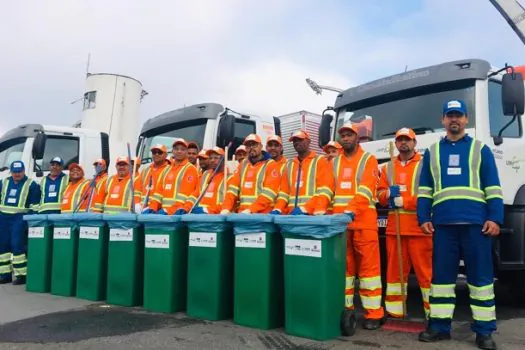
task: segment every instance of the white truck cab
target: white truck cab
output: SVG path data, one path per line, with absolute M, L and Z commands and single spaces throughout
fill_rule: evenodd
M 420 153 L 446 134 L 441 122 L 442 107 L 445 102 L 452 99 L 462 99 L 468 106 L 469 121 L 467 133 L 485 143 L 494 153 L 503 189 L 505 208 L 505 221 L 501 236 L 495 240 L 495 255 L 496 273 L 499 279 L 518 288 L 521 298 L 525 298 L 525 224 L 525 137 L 523 133 L 523 108 L 525 97 L 523 79 L 520 73 L 510 74 L 494 68 L 486 61 L 478 59 L 468 59 L 459 61 L 449 62 L 406 72 L 367 83 L 348 89 L 337 96 L 334 107 L 335 119 L 327 114 L 323 116 L 320 129 L 320 144 L 324 146 L 330 139 L 337 139 L 337 128 L 348 120 L 361 126 L 360 138 L 362 147 L 376 156 L 379 162 L 383 163 L 389 160 L 388 145 L 397 130 L 403 127 L 413 128 L 417 135 L 417 148 Z M 380 209 L 379 234 L 383 235 L 387 212 Z

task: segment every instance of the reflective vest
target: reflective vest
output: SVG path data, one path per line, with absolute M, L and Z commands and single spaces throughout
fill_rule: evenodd
M 31 184 L 34 182 L 27 177 L 16 185 L 11 176 L 2 180 L 2 189 L 0 207 L 0 212 L 6 214 L 24 214 L 29 212 L 30 208 L 26 208 L 26 204 Z M 35 205 L 34 207 L 30 209 L 34 209 Z
M 218 214 L 224 201 L 224 195 L 223 186 L 224 174 L 223 172 L 219 172 L 210 180 L 213 170 L 207 170 L 202 174 L 198 188 L 194 192 L 188 199 L 184 205 L 184 209 L 188 212 L 190 211 L 203 191 L 205 191 L 198 205 L 207 209 L 209 214 Z
M 108 178 L 106 185 L 97 195 L 94 206 L 94 211 L 103 212 L 107 214 L 122 213 L 131 211 L 132 195 L 130 190 L 131 180 L 129 175 L 121 179 L 120 180 L 117 174 Z
M 62 172 L 54 181 L 48 176 L 44 177 L 41 184 L 41 189 L 42 189 L 39 209 L 39 213 L 51 211 L 60 212 L 63 194 L 67 185 L 69 181 L 69 176 Z
M 162 166 L 158 167 L 152 164 L 141 172 L 138 176 L 138 180 L 135 187 L 135 194 L 136 202 L 142 203 L 149 192 L 150 197 L 152 196 L 158 182 L 167 174 L 170 169 L 170 164 L 167 160 Z
M 89 188 L 90 180 L 81 179 L 75 183 L 71 182 L 68 184 L 64 191 L 61 206 L 61 213 L 73 213 L 79 204 L 82 199 L 82 203 L 78 209 L 78 212 L 82 212 L 86 210 L 88 202 L 88 198 L 84 195 L 88 192 L 86 192 Z
M 275 162 L 278 164 L 280 172 L 281 177 L 282 176 L 285 170 L 288 163 L 287 159 L 283 156 L 281 156 L 280 160 Z

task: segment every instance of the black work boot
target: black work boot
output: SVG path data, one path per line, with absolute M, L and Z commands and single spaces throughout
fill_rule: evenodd
M 491 335 L 487 335 L 477 334 L 476 337 L 476 344 L 479 349 L 490 350 L 496 350 L 497 348 L 496 343 L 493 339 Z
M 0 277 L 0 284 L 4 284 L 11 283 L 12 281 L 12 277 L 10 276 L 8 277 Z
M 379 318 L 381 319 L 365 319 L 365 320 L 363 324 L 363 328 L 367 330 L 376 330 L 380 328 L 385 323 L 384 318 Z
M 341 334 L 344 336 L 351 336 L 355 335 L 357 326 L 357 319 L 354 310 L 344 310 L 341 316 L 340 325 L 341 330 Z
M 450 333 L 444 333 L 433 330 L 429 328 L 427 328 L 427 330 L 423 332 L 419 333 L 419 338 L 418 336 L 419 341 L 424 342 L 436 342 L 442 340 L 450 340 L 451 338 Z
M 14 282 L 13 280 L 13 285 L 25 285 L 26 283 L 26 276 L 16 276 Z

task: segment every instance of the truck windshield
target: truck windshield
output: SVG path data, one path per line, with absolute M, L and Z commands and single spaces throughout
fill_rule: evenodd
M 201 148 L 203 144 L 206 124 L 208 119 L 194 119 L 196 120 L 186 121 L 168 125 L 164 128 L 154 131 L 146 136 L 144 140 L 144 145 L 141 152 L 141 164 L 146 164 L 152 161 L 150 149 L 153 145 L 158 144 L 166 145 L 170 153 L 175 138 L 182 138 L 189 142 L 190 141 L 196 142 Z
M 469 127 L 474 127 L 474 101 L 475 81 L 469 80 L 429 86 L 408 91 L 401 91 L 387 95 L 356 102 L 341 108 L 338 112 L 336 130 L 345 122 L 350 121 L 359 125 L 360 129 L 360 135 L 362 142 L 392 138 L 396 131 L 403 127 L 409 127 L 415 130 L 417 134 L 434 132 L 444 130 L 441 121 L 441 117 L 443 105 L 446 101 L 454 99 L 462 99 L 467 105 L 469 116 Z
M 25 137 L 21 137 L 9 140 L 8 140 L 0 144 L 0 171 L 7 170 L 12 162 L 18 160 L 22 160 L 22 154 L 24 150 L 25 143 L 27 138 Z

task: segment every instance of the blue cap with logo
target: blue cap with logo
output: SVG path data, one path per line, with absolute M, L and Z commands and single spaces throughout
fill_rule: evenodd
M 19 173 L 24 171 L 25 170 L 25 166 L 23 162 L 21 161 L 13 161 L 10 166 L 10 171 L 13 173 Z
M 467 108 L 465 102 L 461 100 L 451 100 L 447 102 L 446 102 L 443 107 L 443 115 L 445 115 L 451 112 L 457 112 L 463 114 L 467 114 Z
M 64 164 L 64 163 L 63 159 L 57 156 L 58 157 L 55 157 L 50 160 L 50 164 L 53 163 L 57 163 L 61 165 L 62 167 Z

